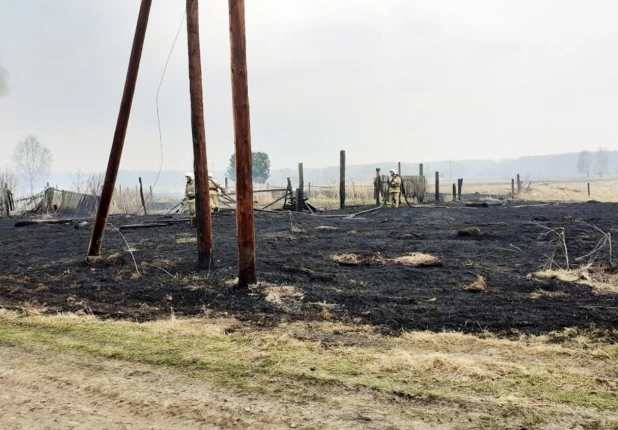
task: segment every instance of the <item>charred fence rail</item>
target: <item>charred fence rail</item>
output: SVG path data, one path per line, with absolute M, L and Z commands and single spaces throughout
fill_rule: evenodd
M 426 180 L 425 176 L 414 175 L 414 176 L 401 176 L 403 188 L 405 195 L 408 199 L 414 199 L 419 203 L 423 203 L 426 198 Z M 374 187 L 376 187 L 376 193 L 379 192 L 380 196 L 380 201 L 384 201 L 387 197 L 389 192 L 389 183 L 390 177 L 387 175 L 382 175 L 374 181 Z
M 91 215 L 95 212 L 99 202 L 99 197 L 94 195 L 78 193 L 70 191 L 60 190 L 51 187 L 46 189 L 42 192 L 32 196 L 20 199 L 15 201 L 15 210 L 22 213 L 41 214 L 56 214 L 64 216 Z

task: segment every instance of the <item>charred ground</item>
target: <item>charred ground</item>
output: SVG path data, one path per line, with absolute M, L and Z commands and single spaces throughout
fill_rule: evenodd
M 111 227 L 106 231 L 102 260 L 87 265 L 84 260 L 91 232 L 89 227 L 75 229 L 73 224 L 15 227 L 16 219 L 0 219 L 0 306 L 14 310 L 35 306 L 51 313 L 65 311 L 92 313 L 101 317 L 142 321 L 171 316 L 230 315 L 258 326 L 270 326 L 282 321 L 331 319 L 375 325 L 390 333 L 412 330 L 479 332 L 488 331 L 501 335 L 525 333 L 540 334 L 569 327 L 586 329 L 615 327 L 618 323 L 618 293 L 599 294 L 586 284 L 555 279 L 538 279 L 528 275 L 544 267 L 553 255 L 556 264 L 565 266 L 564 254 L 550 229 L 563 228 L 572 268 L 591 259 L 574 260 L 591 252 L 603 236 L 594 226 L 605 232 L 616 232 L 616 204 L 593 203 L 530 205 L 518 204 L 483 207 L 438 207 L 385 209 L 350 218 L 290 213 L 255 213 L 259 280 L 261 285 L 244 292 L 230 286 L 236 274 L 236 238 L 235 215 L 229 211 L 215 214 L 213 219 L 215 243 L 214 262 L 209 271 L 196 270 L 196 256 L 195 231 L 187 221 L 154 228 L 121 230 L 132 251 L 131 256 L 121 235 Z M 415 252 L 429 253 L 441 259 L 442 266 L 415 267 L 393 264 L 389 260 Z M 273 286 L 292 286 L 299 295 L 276 302 L 266 300 L 267 289 Z M 341 265 L 331 259 L 334 254 L 354 253 L 372 259 L 369 264 Z M 109 222 L 116 227 L 129 223 L 175 219 L 168 216 L 112 217 Z M 467 292 L 461 287 L 474 281 L 479 275 L 487 280 L 487 291 Z M 456 233 L 466 227 L 479 227 L 481 235 L 461 236 Z M 596 263 L 610 261 L 606 246 L 596 256 Z M 534 296 L 539 289 L 550 294 Z M 132 254 L 140 271 L 138 277 Z

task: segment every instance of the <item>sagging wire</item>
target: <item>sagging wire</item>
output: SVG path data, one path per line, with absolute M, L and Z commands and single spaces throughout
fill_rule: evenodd
M 159 96 L 168 66 L 177 41 L 183 26 L 186 15 L 186 9 L 185 7 L 173 42 L 169 52 L 167 58 L 159 83 L 155 99 L 157 118 L 160 147 L 160 165 L 154 183 L 151 188 L 154 190 L 159 180 L 163 164 L 163 143 L 159 103 Z M 132 218 L 145 209 L 141 208 L 126 218 L 125 222 Z M 150 203 L 152 203 L 152 195 L 150 192 L 146 200 Z

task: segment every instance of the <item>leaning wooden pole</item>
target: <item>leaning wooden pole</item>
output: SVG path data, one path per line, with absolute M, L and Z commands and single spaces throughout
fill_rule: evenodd
M 231 67 L 235 139 L 237 206 L 238 254 L 239 276 L 239 287 L 244 288 L 257 282 L 256 267 L 256 252 L 253 204 L 252 158 L 248 88 L 246 43 L 245 28 L 245 7 L 244 0 L 229 0 L 229 23 L 230 33 Z
M 104 182 L 93 228 L 87 256 L 97 256 L 100 252 L 118 172 L 132 105 L 147 26 L 152 0 L 142 0 L 139 12 L 123 93 L 114 135 Z
M 213 242 L 211 210 L 210 203 L 205 131 L 202 93 L 203 95 L 202 82 L 201 60 L 199 31 L 199 13 L 198 0 L 186 0 L 188 47 L 189 80 L 191 108 L 191 120 L 193 147 L 195 180 L 198 265 L 203 268 L 209 267 L 211 262 Z

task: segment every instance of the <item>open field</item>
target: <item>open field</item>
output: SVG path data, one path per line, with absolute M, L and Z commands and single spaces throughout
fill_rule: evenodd
M 122 230 L 130 248 L 114 229 L 107 230 L 102 258 L 88 264 L 83 261 L 91 230 L 63 224 L 14 228 L 15 219 L 0 219 L 0 392 L 0 425 L 4 428 L 25 428 L 37 420 L 56 419 L 48 427 L 104 428 L 112 423 L 129 428 L 312 428 L 437 428 L 618 429 L 618 345 L 618 275 L 610 263 L 608 233 L 616 234 L 616 205 L 599 203 L 541 205 L 517 201 L 486 207 L 463 206 L 385 209 L 350 218 L 284 213 L 256 213 L 259 283 L 245 293 L 234 288 L 236 252 L 235 217 L 228 211 L 214 214 L 215 259 L 209 272 L 195 270 L 195 234 L 188 221 L 142 230 Z M 138 220 L 114 215 L 110 220 L 116 228 Z M 150 215 L 139 220 L 176 220 Z

